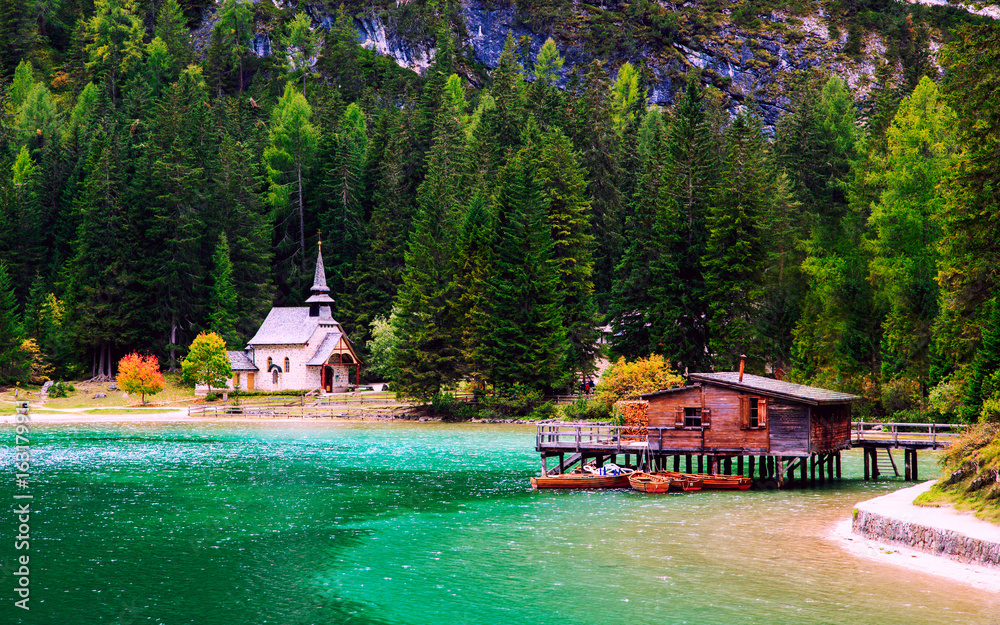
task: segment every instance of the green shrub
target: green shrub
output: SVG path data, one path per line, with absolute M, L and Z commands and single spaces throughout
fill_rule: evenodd
M 528 415 L 537 407 L 544 403 L 544 398 L 542 392 L 528 387 L 522 384 L 516 384 L 509 387 L 484 396 L 481 403 L 482 408 L 481 412 L 485 415 L 496 417 L 524 417 Z
M 529 415 L 529 419 L 538 420 L 550 419 L 556 414 L 558 410 L 554 402 L 550 401 L 546 401 L 532 410 Z
M 474 407 L 468 403 L 457 398 L 452 393 L 442 392 L 438 392 L 433 396 L 431 404 L 432 410 L 434 415 L 439 417 L 443 420 L 452 422 L 459 421 L 466 421 L 476 416 L 476 412 Z
M 920 408 L 921 398 L 921 392 L 919 382 L 908 378 L 900 378 L 888 382 L 882 385 L 880 395 L 881 402 L 885 410 L 891 414 Z
M 611 410 L 607 403 L 601 401 L 597 401 L 582 399 L 576 401 L 559 409 L 563 419 L 570 420 L 607 420 L 612 417 Z
M 206 399 L 206 402 L 211 402 L 215 401 L 219 399 L 219 395 L 213 392 L 211 392 L 206 395 L 205 401 Z
M 75 392 L 75 387 L 71 384 L 60 382 L 55 382 L 49 387 L 48 396 L 51 398 L 58 398 L 67 397 L 69 392 Z

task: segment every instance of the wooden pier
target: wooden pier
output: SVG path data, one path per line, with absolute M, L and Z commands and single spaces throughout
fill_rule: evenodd
M 542 475 L 564 473 L 577 463 L 593 462 L 598 466 L 613 462 L 649 470 L 664 470 L 746 476 L 753 478 L 758 488 L 781 488 L 823 485 L 842 476 L 841 450 L 816 451 L 807 455 L 748 453 L 744 450 L 703 444 L 692 448 L 690 441 L 676 439 L 672 427 L 651 427 L 617 426 L 601 424 L 538 424 L 536 432 L 536 449 L 541 455 Z M 882 474 L 879 470 L 879 457 L 885 458 L 883 465 L 892 464 L 896 476 L 900 474 L 891 450 L 903 450 L 904 480 L 918 480 L 917 451 L 921 449 L 940 449 L 948 446 L 963 426 L 951 424 L 855 423 L 851 424 L 850 447 L 862 447 L 865 455 L 865 479 L 876 479 Z M 549 458 L 558 460 L 553 468 L 548 466 Z

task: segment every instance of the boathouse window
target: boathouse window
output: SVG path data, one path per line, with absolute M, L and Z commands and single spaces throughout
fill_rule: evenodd
M 767 416 L 767 399 L 758 397 L 746 396 L 740 396 L 740 420 L 742 429 L 765 429 Z
M 701 427 L 702 423 L 701 412 L 701 408 L 697 407 L 684 407 L 684 427 Z

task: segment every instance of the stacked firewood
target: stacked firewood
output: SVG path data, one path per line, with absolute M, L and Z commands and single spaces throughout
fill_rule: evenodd
M 646 439 L 648 423 L 648 401 L 618 401 L 617 405 L 623 417 L 622 422 L 626 428 L 623 433 L 624 439 L 640 441 Z

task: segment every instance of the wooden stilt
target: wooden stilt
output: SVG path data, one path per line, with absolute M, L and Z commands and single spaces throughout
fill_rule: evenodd
M 801 487 L 805 488 L 807 484 L 807 467 L 809 460 L 809 456 L 800 458 L 800 467 L 799 465 Z
M 864 465 L 863 478 L 866 482 L 870 480 L 870 465 L 869 450 L 866 446 L 863 449 L 863 457 Z
M 692 458 L 691 454 L 685 454 L 685 473 L 692 473 Z
M 752 479 L 754 478 L 755 464 L 755 456 L 751 455 L 748 458 L 748 465 L 749 463 L 748 472 L 748 476 Z
M 829 482 L 833 482 L 834 478 L 834 454 L 828 454 L 827 461 L 827 476 Z
M 698 455 L 697 465 L 698 469 L 697 473 L 704 473 L 704 455 Z
M 744 473 L 744 459 L 742 455 L 737 457 L 737 474 L 743 477 Z
M 842 479 L 841 451 L 837 451 L 835 456 L 836 468 L 836 477 L 838 480 Z
M 878 467 L 878 463 L 877 448 L 872 446 L 871 451 L 872 480 L 877 480 L 880 475 L 880 472 Z
M 680 471 L 680 455 L 674 455 L 673 460 L 673 469 L 676 473 Z
M 724 461 L 724 471 L 725 475 L 732 475 L 732 457 L 726 457 Z
M 911 480 L 911 450 L 904 448 L 904 478 L 907 482 Z
M 912 462 L 911 460 L 912 468 L 912 478 L 915 482 L 919 480 L 918 473 L 918 451 L 915 447 L 912 451 Z
M 541 476 L 543 477 L 547 476 L 547 458 L 545 454 L 541 454 Z

